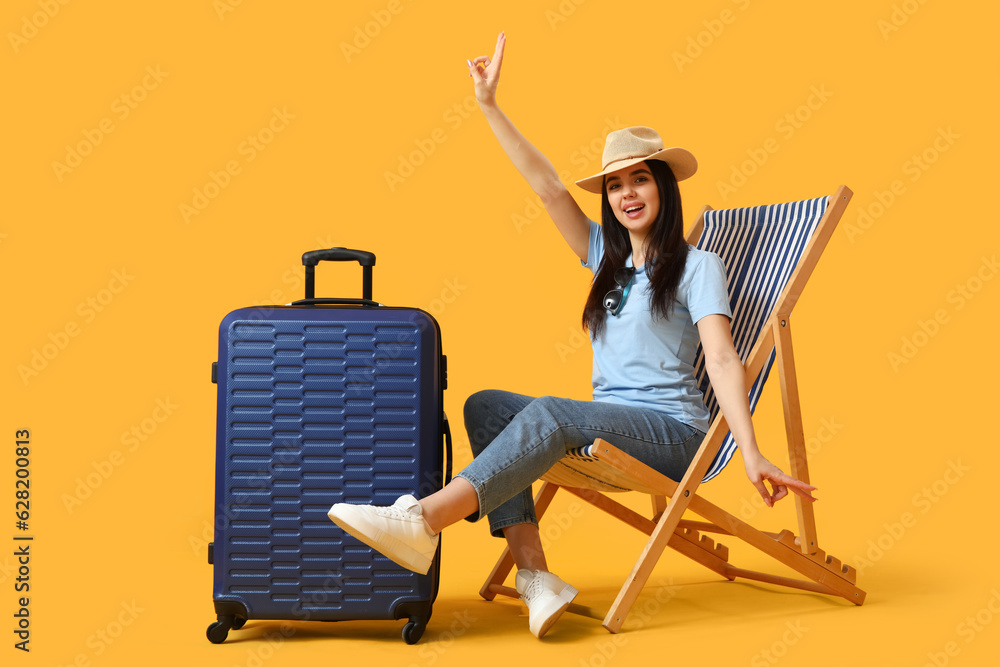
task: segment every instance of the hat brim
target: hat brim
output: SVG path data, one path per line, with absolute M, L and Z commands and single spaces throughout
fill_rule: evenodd
M 697 170 L 697 161 L 691 152 L 683 148 L 673 147 L 660 150 L 648 156 L 640 157 L 614 162 L 598 174 L 574 182 L 580 187 L 592 193 L 601 194 L 603 187 L 604 177 L 608 174 L 644 161 L 654 159 L 666 162 L 670 168 L 678 182 L 691 177 Z

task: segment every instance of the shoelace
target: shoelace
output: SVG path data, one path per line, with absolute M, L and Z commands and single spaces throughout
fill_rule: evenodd
M 520 598 L 526 603 L 530 603 L 542 590 L 543 586 L 538 570 L 536 570 L 531 581 Z
M 389 506 L 375 507 L 376 513 L 382 516 L 399 519 L 408 519 L 414 516 L 412 513 L 395 505 L 391 505 Z

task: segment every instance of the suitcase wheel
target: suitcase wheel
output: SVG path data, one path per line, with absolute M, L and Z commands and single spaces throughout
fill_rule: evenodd
M 427 620 L 414 617 L 410 617 L 409 621 L 404 626 L 402 632 L 402 638 L 406 643 L 411 645 L 416 643 L 422 636 L 426 628 Z
M 222 644 L 226 639 L 230 629 L 241 629 L 247 620 L 243 618 L 230 615 L 219 615 L 217 621 L 208 626 L 206 634 L 209 641 L 215 644 Z

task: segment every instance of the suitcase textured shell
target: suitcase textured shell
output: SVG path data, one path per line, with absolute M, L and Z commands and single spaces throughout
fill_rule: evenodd
M 440 555 L 426 576 L 404 569 L 342 532 L 325 514 L 334 502 L 390 504 L 403 493 L 422 497 L 442 487 L 442 407 L 444 374 L 439 327 L 430 315 L 415 309 L 375 307 L 276 306 L 235 310 L 222 321 L 219 336 L 215 538 L 212 556 L 215 568 L 214 598 L 218 615 L 232 614 L 237 628 L 248 618 L 308 620 L 387 619 L 409 617 L 424 629 L 436 591 Z

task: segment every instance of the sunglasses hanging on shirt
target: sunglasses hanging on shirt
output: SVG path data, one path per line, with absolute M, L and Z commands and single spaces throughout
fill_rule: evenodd
M 614 278 L 616 284 L 615 288 L 606 293 L 603 304 L 610 314 L 617 317 L 623 308 L 628 296 L 635 271 L 635 267 L 622 267 L 615 271 Z

